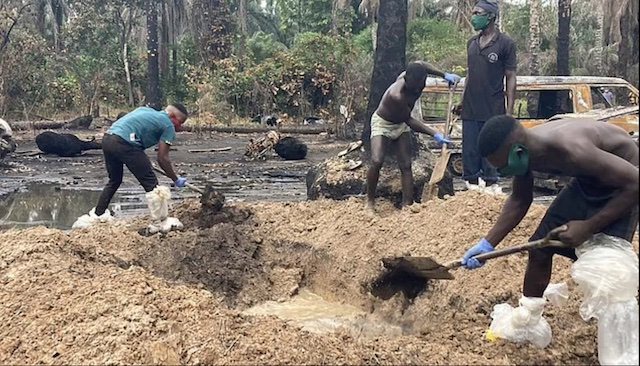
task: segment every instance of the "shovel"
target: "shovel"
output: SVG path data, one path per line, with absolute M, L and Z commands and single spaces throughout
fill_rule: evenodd
M 199 194 L 204 194 L 204 191 L 200 188 L 189 183 L 186 183 L 185 186 L 191 189 L 196 192 L 201 193 Z M 164 171 L 154 166 L 153 169 L 158 173 L 166 177 L 169 177 Z
M 223 206 L 225 201 L 225 197 L 222 193 L 215 190 L 209 185 L 207 185 L 205 190 L 198 187 L 189 183 L 186 183 L 185 186 L 198 193 L 201 195 L 200 200 L 203 210 L 205 209 L 209 212 L 215 213 L 221 210 Z M 168 175 L 162 170 L 154 166 L 153 165 L 153 170 L 164 176 L 168 177 Z
M 391 257 L 383 258 L 382 262 L 385 268 L 393 270 L 403 271 L 425 279 L 454 279 L 454 276 L 448 271 L 462 266 L 462 260 L 458 259 L 443 265 L 429 257 L 417 257 L 405 256 L 403 257 Z M 482 254 L 472 257 L 483 261 L 533 249 L 547 247 L 547 246 L 566 247 L 562 242 L 555 240 L 550 240 L 549 237 L 542 239 L 524 244 L 511 247 Z
M 446 142 L 441 148 L 441 154 L 436 163 L 429 180 L 425 199 L 423 201 L 431 200 L 433 197 L 437 195 L 437 189 L 436 185 L 443 179 L 446 171 L 451 153 L 448 149 Z M 449 135 L 452 116 L 453 97 L 456 86 L 455 84 L 454 86 L 449 88 L 447 115 L 445 126 L 445 136 Z

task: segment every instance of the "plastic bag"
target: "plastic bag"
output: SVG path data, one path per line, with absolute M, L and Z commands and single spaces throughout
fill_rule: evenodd
M 545 298 L 551 303 L 555 306 L 561 306 L 565 303 L 568 298 L 569 294 L 568 285 L 564 282 L 556 284 L 549 284 L 545 290 L 543 296 Z
M 576 249 L 578 259 L 572 266 L 571 274 L 584 296 L 580 309 L 580 314 L 585 321 L 593 317 L 597 318 L 599 312 L 604 310 L 608 304 L 618 302 L 625 302 L 636 297 L 638 290 L 638 256 L 633 252 L 631 244 L 623 239 L 602 234 L 596 234 L 588 241 Z
M 639 353 L 638 304 L 636 298 L 638 291 L 638 255 L 633 252 L 631 244 L 623 239 L 602 234 L 596 234 L 576 250 L 578 260 L 573 264 L 571 274 L 584 296 L 580 309 L 580 314 L 585 321 L 594 318 L 598 319 L 598 354 L 599 362 L 604 365 L 639 365 Z
M 164 186 L 157 186 L 155 189 L 145 195 L 147 199 L 151 215 L 153 221 L 161 221 L 165 220 L 168 216 L 168 210 L 169 202 L 171 198 L 171 193 L 168 187 Z
M 76 220 L 72 225 L 72 229 L 79 229 L 88 228 L 98 223 L 105 223 L 113 221 L 113 217 L 108 209 L 102 215 L 98 216 L 95 213 L 95 208 L 92 208 L 88 214 L 83 215 Z
M 546 300 L 543 298 L 523 297 L 519 301 L 520 305 L 516 309 L 506 303 L 495 305 L 491 314 L 492 320 L 490 327 L 490 331 L 493 336 L 520 343 L 529 342 L 540 348 L 545 348 L 551 341 L 552 336 L 551 329 L 548 323 L 542 316 L 543 311 Z
M 608 305 L 600 314 L 598 320 L 598 359 L 602 365 L 636 365 L 640 364 L 639 353 L 638 349 L 639 345 L 639 338 L 638 329 L 640 325 L 638 313 L 639 309 L 637 300 L 635 298 L 626 302 L 618 302 Z
M 466 188 L 469 190 L 474 190 L 494 195 L 502 195 L 504 194 L 501 187 L 496 183 L 490 186 L 486 186 L 486 182 L 482 178 L 478 178 L 478 185 L 468 183 L 470 182 L 465 181 Z
M 177 218 L 171 217 L 167 217 L 166 219 L 160 222 L 154 222 L 148 226 L 149 232 L 150 234 L 154 234 L 158 232 L 167 233 L 173 230 L 180 230 L 184 227 L 182 223 Z

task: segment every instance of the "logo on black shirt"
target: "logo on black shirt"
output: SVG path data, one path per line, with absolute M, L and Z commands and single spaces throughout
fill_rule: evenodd
M 495 53 L 493 52 L 488 55 L 488 59 L 490 63 L 494 63 L 498 61 L 498 55 Z

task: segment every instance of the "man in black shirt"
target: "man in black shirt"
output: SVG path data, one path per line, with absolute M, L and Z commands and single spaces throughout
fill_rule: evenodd
M 464 179 L 471 184 L 477 184 L 480 176 L 489 186 L 497 182 L 497 174 L 496 169 L 480 156 L 477 144 L 479 133 L 485 122 L 493 116 L 505 114 L 512 115 L 515 96 L 517 60 L 515 42 L 509 37 L 498 30 L 496 24 L 499 12 L 496 0 L 479 0 L 473 10 L 471 22 L 475 30 L 481 32 L 468 41 L 468 74 L 466 78 L 462 105 L 461 116 L 463 123 L 463 157 Z M 504 80 L 506 76 L 506 110 L 505 107 L 505 91 Z

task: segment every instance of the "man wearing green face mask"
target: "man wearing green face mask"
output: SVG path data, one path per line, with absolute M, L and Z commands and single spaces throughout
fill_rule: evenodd
M 474 8 L 471 23 L 474 29 L 480 33 L 471 38 L 467 45 L 467 52 L 468 74 L 466 78 L 461 111 L 461 118 L 463 122 L 463 137 L 462 141 L 463 159 L 463 179 L 471 184 L 477 184 L 480 177 L 489 185 L 496 183 L 498 178 L 495 168 L 490 165 L 487 160 L 481 157 L 477 148 L 477 138 L 484 123 L 493 116 L 504 114 L 512 114 L 515 96 L 517 60 L 515 42 L 509 37 L 498 30 L 496 26 L 496 21 L 499 16 L 499 9 L 496 0 L 479 0 Z M 506 107 L 505 104 L 505 77 L 506 79 Z
M 524 281 L 523 296 L 530 298 L 541 298 L 550 280 L 553 254 L 559 254 L 573 260 L 577 259 L 574 247 L 581 245 L 594 234 L 601 233 L 631 241 L 638 224 L 639 162 L 639 147 L 624 130 L 614 125 L 586 118 L 566 118 L 552 121 L 530 129 L 525 128 L 511 116 L 501 115 L 489 119 L 479 134 L 478 144 L 481 155 L 485 157 L 505 175 L 513 176 L 513 190 L 494 226 L 482 240 L 466 252 L 463 258 L 463 265 L 471 270 L 483 265 L 472 256 L 492 251 L 525 216 L 533 200 L 533 171 L 572 177 L 569 183 L 555 199 L 530 240 L 544 239 L 551 231 L 553 236 L 572 247 L 564 248 L 550 247 L 531 250 Z

